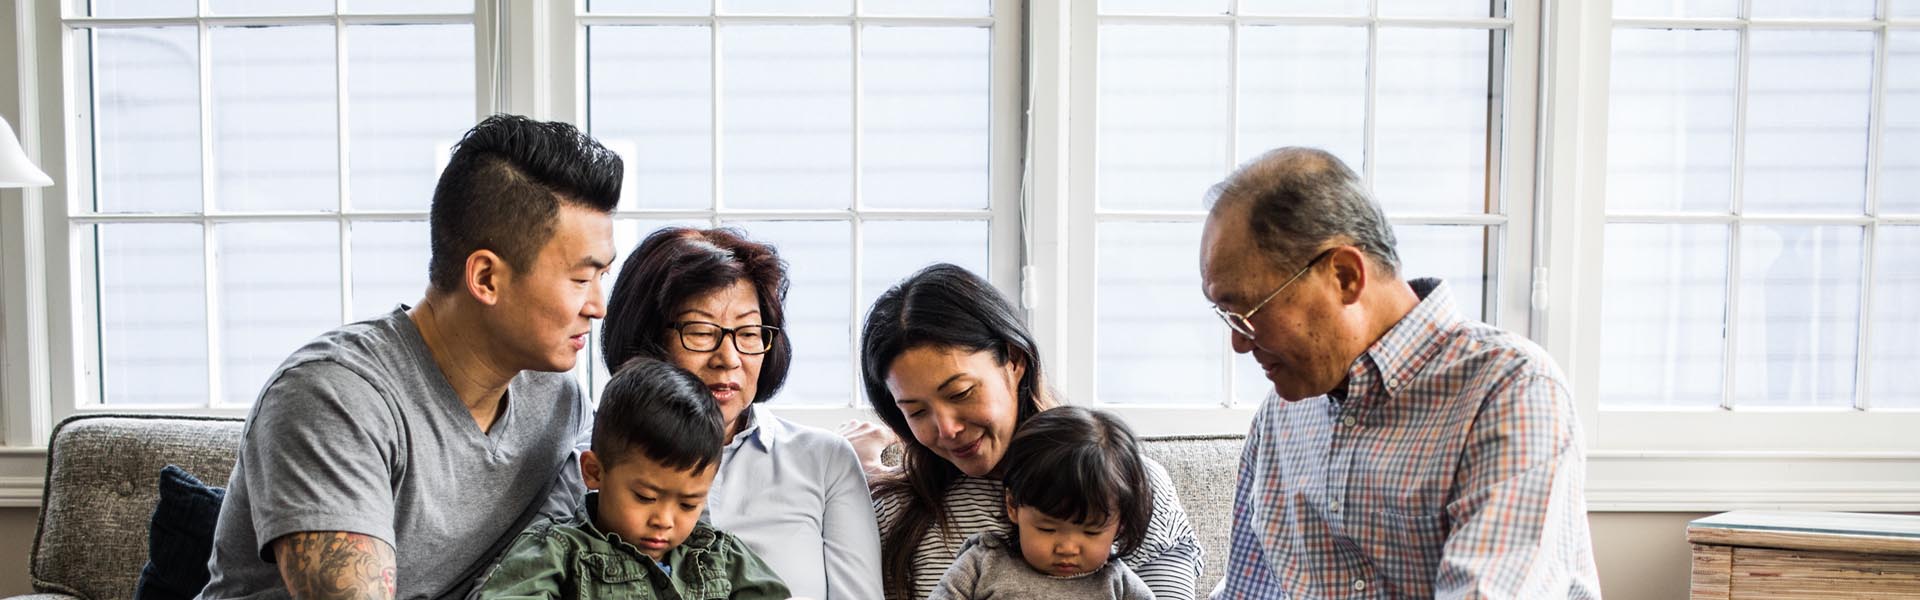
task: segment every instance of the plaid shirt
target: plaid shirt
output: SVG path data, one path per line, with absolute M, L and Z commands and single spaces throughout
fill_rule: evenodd
M 1229 562 L 1218 598 L 1599 598 L 1584 498 L 1585 465 L 1576 413 L 1563 377 L 1543 349 L 1520 337 L 1457 315 L 1447 287 L 1434 279 L 1410 282 L 1423 301 L 1349 366 L 1345 401 L 1324 396 L 1291 403 L 1272 397 L 1258 411 L 1246 440 L 1236 493 Z

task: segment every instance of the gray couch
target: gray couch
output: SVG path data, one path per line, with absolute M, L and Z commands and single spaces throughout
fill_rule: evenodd
M 131 415 L 88 415 L 67 420 L 56 427 L 51 444 L 43 508 L 30 562 L 31 579 L 37 594 L 7 600 L 119 600 L 131 598 L 141 569 L 146 560 L 148 523 L 157 498 L 157 474 L 166 464 L 175 464 L 212 485 L 224 485 L 231 471 L 242 422 L 236 419 Z M 1227 546 L 1226 531 L 1231 514 L 1231 498 L 1241 444 L 1240 436 L 1148 438 L 1146 452 L 1166 467 L 1174 477 L 1184 505 L 1209 555 L 1202 590 L 1219 579 Z

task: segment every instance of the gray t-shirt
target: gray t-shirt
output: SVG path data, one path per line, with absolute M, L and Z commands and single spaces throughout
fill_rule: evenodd
M 461 598 L 517 533 L 537 518 L 569 514 L 585 494 L 576 462 L 590 435 L 591 412 L 576 382 L 566 373 L 522 372 L 510 382 L 501 412 L 489 432 L 482 432 L 434 360 L 403 305 L 381 318 L 350 324 L 320 336 L 292 354 L 269 379 L 249 415 L 216 530 L 210 582 L 200 599 L 288 598 L 268 543 L 287 534 L 308 531 L 345 531 L 372 536 L 390 544 L 396 552 L 396 599 Z
M 952 563 L 927 600 L 1047 600 L 1082 599 L 1154 600 L 1153 591 L 1120 560 L 1109 560 L 1100 570 L 1069 577 L 1058 577 L 1039 572 L 1026 563 L 1015 544 L 1000 533 L 988 532 L 974 535 L 962 545 L 959 557 Z

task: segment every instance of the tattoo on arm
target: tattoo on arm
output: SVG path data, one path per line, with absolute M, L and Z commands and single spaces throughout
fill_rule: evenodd
M 292 597 L 298 600 L 392 600 L 395 595 L 395 580 L 396 562 L 393 550 L 386 542 L 367 535 L 344 532 L 300 532 L 278 538 L 273 544 L 275 557 L 282 577 Z

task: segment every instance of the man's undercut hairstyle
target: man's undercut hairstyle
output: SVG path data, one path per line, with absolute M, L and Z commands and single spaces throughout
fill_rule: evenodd
M 1246 163 L 1208 191 L 1207 202 L 1215 216 L 1227 208 L 1248 204 L 1246 224 L 1257 245 L 1279 269 L 1298 268 L 1330 242 L 1355 245 L 1391 275 L 1398 276 L 1400 266 L 1394 232 L 1382 209 L 1359 176 L 1331 153 L 1316 148 L 1284 147 L 1269 151 Z
M 649 357 L 636 357 L 621 367 L 606 385 L 594 420 L 591 448 L 604 466 L 609 468 L 639 453 L 665 467 L 681 471 L 701 472 L 719 463 L 724 443 L 724 418 L 708 387 L 695 375 L 674 365 Z
M 1000 466 L 1003 471 L 1002 479 L 1009 502 L 1018 508 L 1036 510 L 1049 517 L 1082 524 L 1113 522 L 1117 527 L 1117 557 L 1128 557 L 1144 543 L 1153 515 L 1153 491 L 1136 436 L 1127 425 L 1111 413 L 1074 406 L 1062 406 L 1046 410 L 1021 424 L 1009 443 Z
M 435 188 L 430 211 L 431 251 L 428 274 L 434 290 L 449 291 L 460 288 L 467 259 L 476 251 L 489 250 L 501 256 L 514 271 L 526 271 L 555 231 L 560 204 L 564 202 L 610 214 L 618 204 L 624 172 L 623 159 L 568 123 L 535 121 L 518 115 L 492 115 L 467 132 L 455 148 Z

